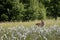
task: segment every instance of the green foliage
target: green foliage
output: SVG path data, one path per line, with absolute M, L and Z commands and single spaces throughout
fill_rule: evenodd
M 7 21 L 26 21 L 38 19 L 46 19 L 46 15 L 48 17 L 52 17 L 56 19 L 57 19 L 58 16 L 60 16 L 60 0 L 55 0 L 57 1 L 53 0 L 0 0 L 0 20 L 4 21 L 1 19 L 1 15 L 3 14 L 7 15 L 8 19 Z
M 47 10 L 47 14 L 52 17 L 56 19 L 57 19 L 59 12 L 60 6 L 59 8 L 60 4 L 59 2 L 60 2 L 59 0 L 54 1 L 56 0 L 51 0 L 50 3 L 47 3 L 50 5 L 46 6 L 48 7 Z
M 1 15 L 1 20 L 3 21 L 7 21 L 8 20 L 8 16 L 4 14 Z

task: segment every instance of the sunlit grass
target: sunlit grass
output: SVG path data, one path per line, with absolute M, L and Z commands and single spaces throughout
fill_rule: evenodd
M 44 20 L 45 26 L 46 27 L 42 27 L 32 26 L 34 25 L 39 22 L 41 21 L 39 20 L 32 21 L 26 22 L 1 22 L 0 25 L 0 40 L 60 40 L 60 20 L 56 20 L 52 19 L 54 20 L 48 19 L 50 20 Z M 57 27 L 57 25 L 58 25 L 58 26 Z M 1 28 L 1 26 L 2 26 L 2 27 Z M 10 29 L 10 27 L 11 27 L 11 28 Z M 25 27 L 26 27 L 26 28 L 25 29 Z M 28 27 L 29 27 L 29 28 L 28 29 Z
M 23 22 L 4 22 L 0 23 L 0 26 L 5 27 L 16 27 L 20 26 L 31 27 L 31 26 L 36 24 L 37 23 L 41 21 L 39 20 L 35 20 L 35 21 Z M 45 26 L 48 26 L 46 27 L 54 25 L 59 25 L 60 27 L 60 20 L 44 20 Z

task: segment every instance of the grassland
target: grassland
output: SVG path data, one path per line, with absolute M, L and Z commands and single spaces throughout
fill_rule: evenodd
M 56 20 L 52 19 L 54 20 L 44 20 L 45 25 L 46 26 L 41 28 L 41 27 L 32 26 L 39 22 L 41 21 L 39 20 L 32 21 L 26 22 L 1 22 L 0 25 L 0 40 L 60 40 L 60 20 Z M 54 25 L 59 25 L 57 26 L 52 26 Z M 1 28 L 1 26 L 2 26 L 2 27 Z M 12 28 L 9 28 L 10 27 Z M 25 29 L 25 27 L 26 27 L 26 28 Z M 29 27 L 29 28 L 28 29 L 28 27 Z
M 2 22 L 1 21 L 0 26 L 5 27 L 15 27 L 22 26 L 22 25 L 26 27 L 31 27 L 32 25 L 36 25 L 35 24 L 40 22 L 40 20 L 35 20 L 35 21 L 23 22 Z M 54 25 L 59 25 L 60 27 L 60 20 L 56 20 L 52 19 L 54 20 L 44 20 L 45 26 L 48 26 L 46 27 Z
M 0 40 L 60 40 L 60 27 L 58 26 L 54 26 L 46 27 L 42 27 L 32 26 L 28 28 L 28 27 L 25 28 L 24 26 L 20 26 L 18 27 L 6 28 L 0 27 Z

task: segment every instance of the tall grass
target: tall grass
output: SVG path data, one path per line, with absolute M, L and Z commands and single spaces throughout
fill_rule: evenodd
M 36 24 L 37 23 L 41 21 L 39 20 L 35 20 L 35 21 L 23 22 L 4 22 L 0 23 L 0 26 L 5 27 L 15 27 L 23 25 L 23 26 L 28 27 L 29 27 Z M 59 25 L 60 27 L 60 20 L 44 20 L 45 26 L 49 27 L 51 25 Z
M 0 27 L 0 40 L 60 40 L 60 27 L 55 25 L 54 26 L 46 27 L 42 27 L 32 26 L 28 28 L 28 27 L 21 26 L 17 27 L 7 28 Z

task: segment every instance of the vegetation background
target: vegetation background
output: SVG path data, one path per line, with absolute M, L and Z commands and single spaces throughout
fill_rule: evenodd
M 27 21 L 34 20 L 38 19 L 38 20 L 42 19 L 46 19 L 46 18 L 50 19 L 51 18 L 55 18 L 56 21 L 57 17 L 59 17 L 60 15 L 60 0 L 0 0 L 0 22 L 3 21 Z
M 60 0 L 0 0 L 0 40 L 60 40 Z M 39 27 L 35 26 L 35 25 L 38 21 L 39 23 L 42 18 L 45 24 L 45 26 L 43 27 Z

